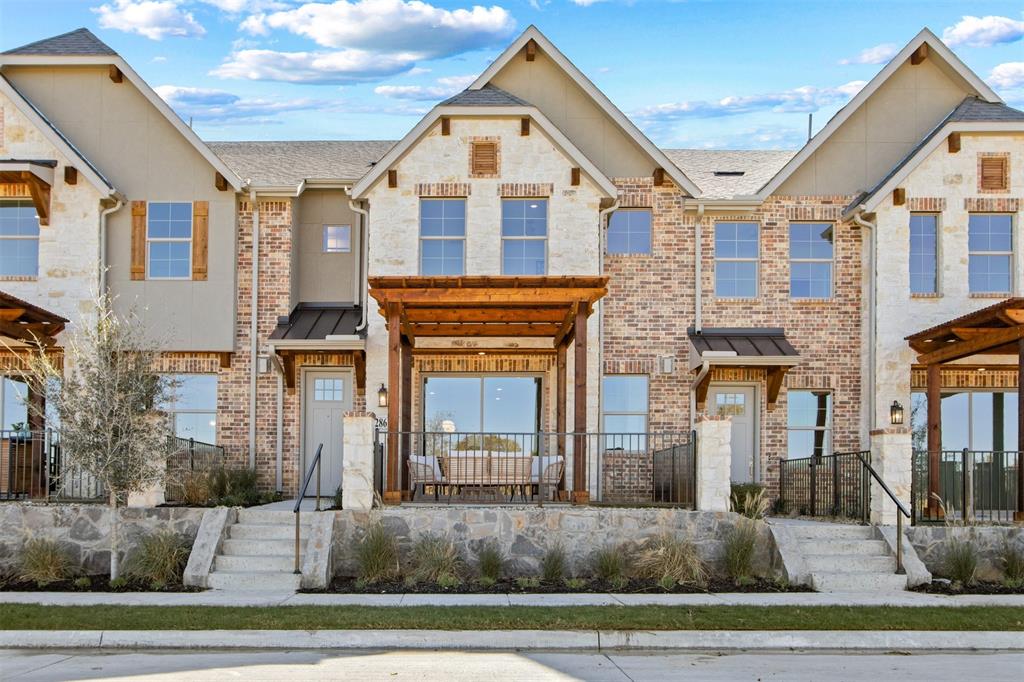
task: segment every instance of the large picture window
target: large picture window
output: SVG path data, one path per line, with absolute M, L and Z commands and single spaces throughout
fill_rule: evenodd
M 791 297 L 795 299 L 826 299 L 832 296 L 834 226 L 830 223 L 790 223 L 790 265 Z
M 932 294 L 937 292 L 937 270 L 938 234 L 937 230 L 938 216 L 933 214 L 915 214 L 910 217 L 910 261 L 909 265 L 910 283 L 910 291 L 914 294 Z
M 1005 214 L 970 214 L 969 219 L 969 289 L 971 293 L 1008 293 L 1012 291 L 1012 263 L 1013 259 L 1012 216 Z
M 191 279 L 192 271 L 192 204 L 188 202 L 150 202 L 147 213 L 147 249 L 148 277 L 152 279 Z
M 755 298 L 758 293 L 758 263 L 759 249 L 758 224 L 751 222 L 720 222 L 715 224 L 715 293 L 718 298 Z
M 38 275 L 39 225 L 37 214 L 32 201 L 0 201 L 0 276 L 19 277 L 33 277 Z
M 466 223 L 466 199 L 422 199 L 420 203 L 420 274 L 426 276 L 464 275 Z
M 548 224 L 546 199 L 504 199 L 502 203 L 502 275 L 545 275 L 547 270 L 546 260 Z
M 788 436 L 787 459 L 796 459 L 814 456 L 818 457 L 830 454 L 832 447 L 832 395 L 825 391 L 798 391 L 790 390 L 787 394 L 787 422 Z
M 20 380 L 7 377 L 3 377 L 0 387 L 0 429 L 6 431 L 27 429 L 28 415 L 26 401 L 28 393 L 26 384 Z
M 1016 450 L 1017 440 L 1019 406 L 1017 392 L 962 391 L 958 392 L 943 392 L 941 399 L 942 438 L 941 449 L 949 451 L 966 449 L 978 451 L 995 451 Z M 914 392 L 911 397 L 911 420 L 913 446 L 915 450 L 927 450 L 927 395 L 923 392 Z
M 439 375 L 426 377 L 423 382 L 424 430 L 428 432 L 452 433 L 533 434 L 539 432 L 541 378 L 528 376 L 457 376 Z
M 164 406 L 164 411 L 170 415 L 173 431 L 176 436 L 212 444 L 216 444 L 217 400 L 217 376 L 212 374 L 181 374 L 172 376 L 177 385 L 170 403 Z
M 607 433 L 605 447 L 610 448 L 619 448 L 631 451 L 643 451 L 646 447 L 646 434 L 648 430 L 648 377 L 644 375 L 605 375 L 602 381 L 602 430 Z

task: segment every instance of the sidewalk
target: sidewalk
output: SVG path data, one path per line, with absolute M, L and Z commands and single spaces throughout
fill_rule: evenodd
M 1003 606 L 1024 607 L 1024 595 L 932 595 L 913 592 L 885 593 L 726 593 L 704 594 L 623 594 L 616 593 L 554 594 L 333 594 L 276 593 L 209 590 L 189 593 L 120 593 L 0 592 L 0 603 L 38 604 L 56 606 L 101 605 L 146 606 L 244 606 L 261 607 L 284 606 L 369 606 L 390 607 L 413 606 L 643 606 L 650 605 L 673 606 L 884 606 L 909 607 L 943 606 L 952 607 L 979 606 Z

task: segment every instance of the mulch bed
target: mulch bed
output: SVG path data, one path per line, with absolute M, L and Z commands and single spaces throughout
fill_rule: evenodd
M 634 594 L 657 593 L 693 594 L 732 592 L 753 593 L 810 592 L 810 587 L 786 585 L 762 579 L 738 585 L 729 580 L 713 579 L 705 590 L 693 585 L 678 585 L 670 590 L 665 590 L 654 581 L 633 579 L 624 585 L 614 585 L 605 581 L 595 580 L 587 581 L 583 586 L 541 582 L 537 587 L 523 587 L 513 580 L 502 580 L 488 586 L 483 586 L 473 581 L 466 581 L 455 587 L 443 587 L 429 583 L 410 585 L 401 580 L 364 585 L 350 577 L 340 577 L 334 579 L 326 590 L 300 590 L 313 593 L 368 594 L 511 594 L 612 593 Z
M 990 582 L 978 582 L 973 585 L 967 585 L 953 584 L 948 581 L 941 580 L 911 588 L 914 592 L 945 595 L 1024 595 L 1024 585 L 1017 587 L 1011 587 L 1002 583 Z
M 110 577 L 105 575 L 87 576 L 91 583 L 86 587 L 80 587 L 75 584 L 75 579 L 65 580 L 54 582 L 41 586 L 34 582 L 13 580 L 0 585 L 0 592 L 99 592 L 104 593 L 147 592 L 177 593 L 202 591 L 201 588 L 186 587 L 180 584 L 170 584 L 159 590 L 155 590 L 147 583 L 140 581 L 127 581 L 125 585 L 114 588 L 110 587 Z

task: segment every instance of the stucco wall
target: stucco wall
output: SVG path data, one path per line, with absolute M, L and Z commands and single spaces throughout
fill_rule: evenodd
M 358 216 L 348 206 L 348 196 L 342 189 L 307 189 L 296 201 L 293 240 L 294 263 L 292 298 L 293 305 L 300 302 L 324 302 L 335 303 L 355 301 L 357 295 L 354 282 L 358 257 L 361 247 L 359 243 Z M 351 250 L 347 253 L 324 253 L 322 246 L 323 229 L 325 225 L 348 225 L 351 230 Z

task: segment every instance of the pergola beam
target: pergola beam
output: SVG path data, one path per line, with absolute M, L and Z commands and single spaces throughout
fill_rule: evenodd
M 980 353 L 1012 343 L 1024 337 L 1024 325 L 990 331 L 990 333 L 976 336 L 966 340 L 949 344 L 942 348 L 920 355 L 918 359 L 919 364 L 930 365 L 944 363 L 961 358 Z

